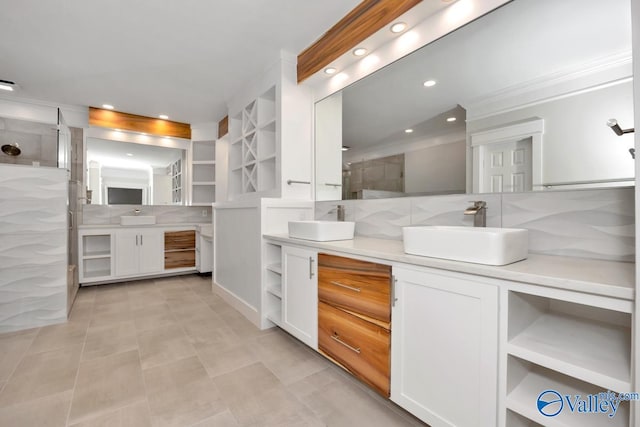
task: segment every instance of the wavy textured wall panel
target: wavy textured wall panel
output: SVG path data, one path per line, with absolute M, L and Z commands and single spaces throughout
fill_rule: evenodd
M 62 322 L 66 320 L 67 262 L 67 197 L 68 179 L 66 170 L 23 166 L 0 165 L 0 333 Z
M 555 255 L 561 255 L 633 262 L 635 255 L 635 229 L 634 188 L 622 188 L 620 189 L 608 189 L 508 194 L 503 194 L 503 226 L 529 229 L 529 244 L 531 252 Z

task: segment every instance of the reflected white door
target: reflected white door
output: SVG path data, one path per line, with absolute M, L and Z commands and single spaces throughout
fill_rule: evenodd
M 532 190 L 532 145 L 531 138 L 525 138 L 525 139 L 513 142 L 494 144 L 489 144 L 484 147 L 485 150 L 482 175 L 483 175 L 481 192 L 520 192 Z

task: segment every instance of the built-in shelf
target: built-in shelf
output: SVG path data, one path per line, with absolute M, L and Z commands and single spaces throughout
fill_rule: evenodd
M 113 241 L 111 233 L 88 234 L 81 233 L 79 237 L 79 251 L 80 255 L 79 270 L 79 278 L 81 283 L 89 282 L 107 279 L 112 276 L 112 243 Z
M 279 326 L 281 326 L 282 318 L 281 314 L 281 310 L 274 310 L 274 311 L 267 314 L 266 318 L 275 324 Z
M 604 425 L 620 427 L 627 426 L 629 422 L 629 402 L 622 403 L 615 416 L 611 418 L 606 414 L 602 413 L 596 414 L 584 414 L 571 412 L 566 402 L 561 412 L 555 416 L 549 417 L 542 415 L 538 410 L 536 403 L 540 394 L 547 390 L 555 390 L 563 396 L 568 395 L 572 396 L 579 395 L 584 398 L 588 395 L 593 395 L 606 391 L 599 387 L 539 366 L 522 361 L 516 358 L 511 357 L 508 362 L 513 377 L 520 379 L 515 384 L 511 383 L 511 390 L 507 393 L 506 405 L 508 409 L 528 419 L 549 427 L 569 427 L 573 426 L 580 427 L 599 427 Z
M 83 259 L 87 260 L 88 259 L 95 259 L 108 258 L 112 257 L 110 251 L 103 251 L 101 252 L 97 252 L 83 255 Z
M 281 284 L 271 284 L 266 286 L 266 291 L 272 295 L 276 297 L 281 299 L 282 297 L 282 291 Z
M 282 273 L 282 266 L 281 262 L 276 263 L 267 265 L 267 269 L 273 272 L 281 275 Z
M 205 140 L 203 141 L 192 141 L 191 178 L 191 204 L 195 206 L 207 206 L 215 202 L 216 186 L 216 166 L 215 141 L 211 140 Z
M 538 364 L 567 374 L 610 390 L 621 392 L 631 391 L 630 374 L 631 337 L 630 328 L 553 312 L 544 314 L 523 331 L 509 341 L 507 351 L 511 354 Z

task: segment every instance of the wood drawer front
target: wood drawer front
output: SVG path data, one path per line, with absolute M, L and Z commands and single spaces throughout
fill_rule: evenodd
M 192 231 L 186 231 L 164 232 L 164 247 L 165 251 L 175 250 L 192 249 L 196 248 L 195 237 L 195 231 L 191 230 Z
M 387 323 L 391 322 L 390 292 L 391 280 L 391 267 L 384 265 L 323 254 L 319 254 L 318 285 L 319 299 L 338 307 L 344 308 Z
M 165 252 L 164 257 L 164 269 L 182 268 L 195 267 L 196 263 L 196 254 L 195 250 L 182 250 L 184 251 Z
M 349 314 L 330 305 L 320 302 L 318 308 L 318 341 L 319 349 L 342 365 L 351 373 L 369 385 L 385 397 L 389 397 L 390 387 L 390 332 L 376 325 Z

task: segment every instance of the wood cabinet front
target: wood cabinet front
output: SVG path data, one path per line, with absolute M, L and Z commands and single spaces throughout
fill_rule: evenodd
M 338 309 L 328 304 L 320 302 L 318 311 L 319 319 L 318 342 L 320 351 L 336 361 L 353 374 L 372 387 L 382 395 L 388 398 L 390 391 L 390 332 L 381 327 Z
M 320 300 L 341 308 L 361 314 L 387 323 L 391 322 L 390 296 L 391 268 L 390 266 L 325 254 L 319 254 L 318 261 L 319 270 L 318 283 L 318 295 Z
M 196 253 L 195 230 L 189 230 L 187 231 L 168 231 L 164 233 L 164 269 L 189 268 L 195 268 L 196 264 Z

